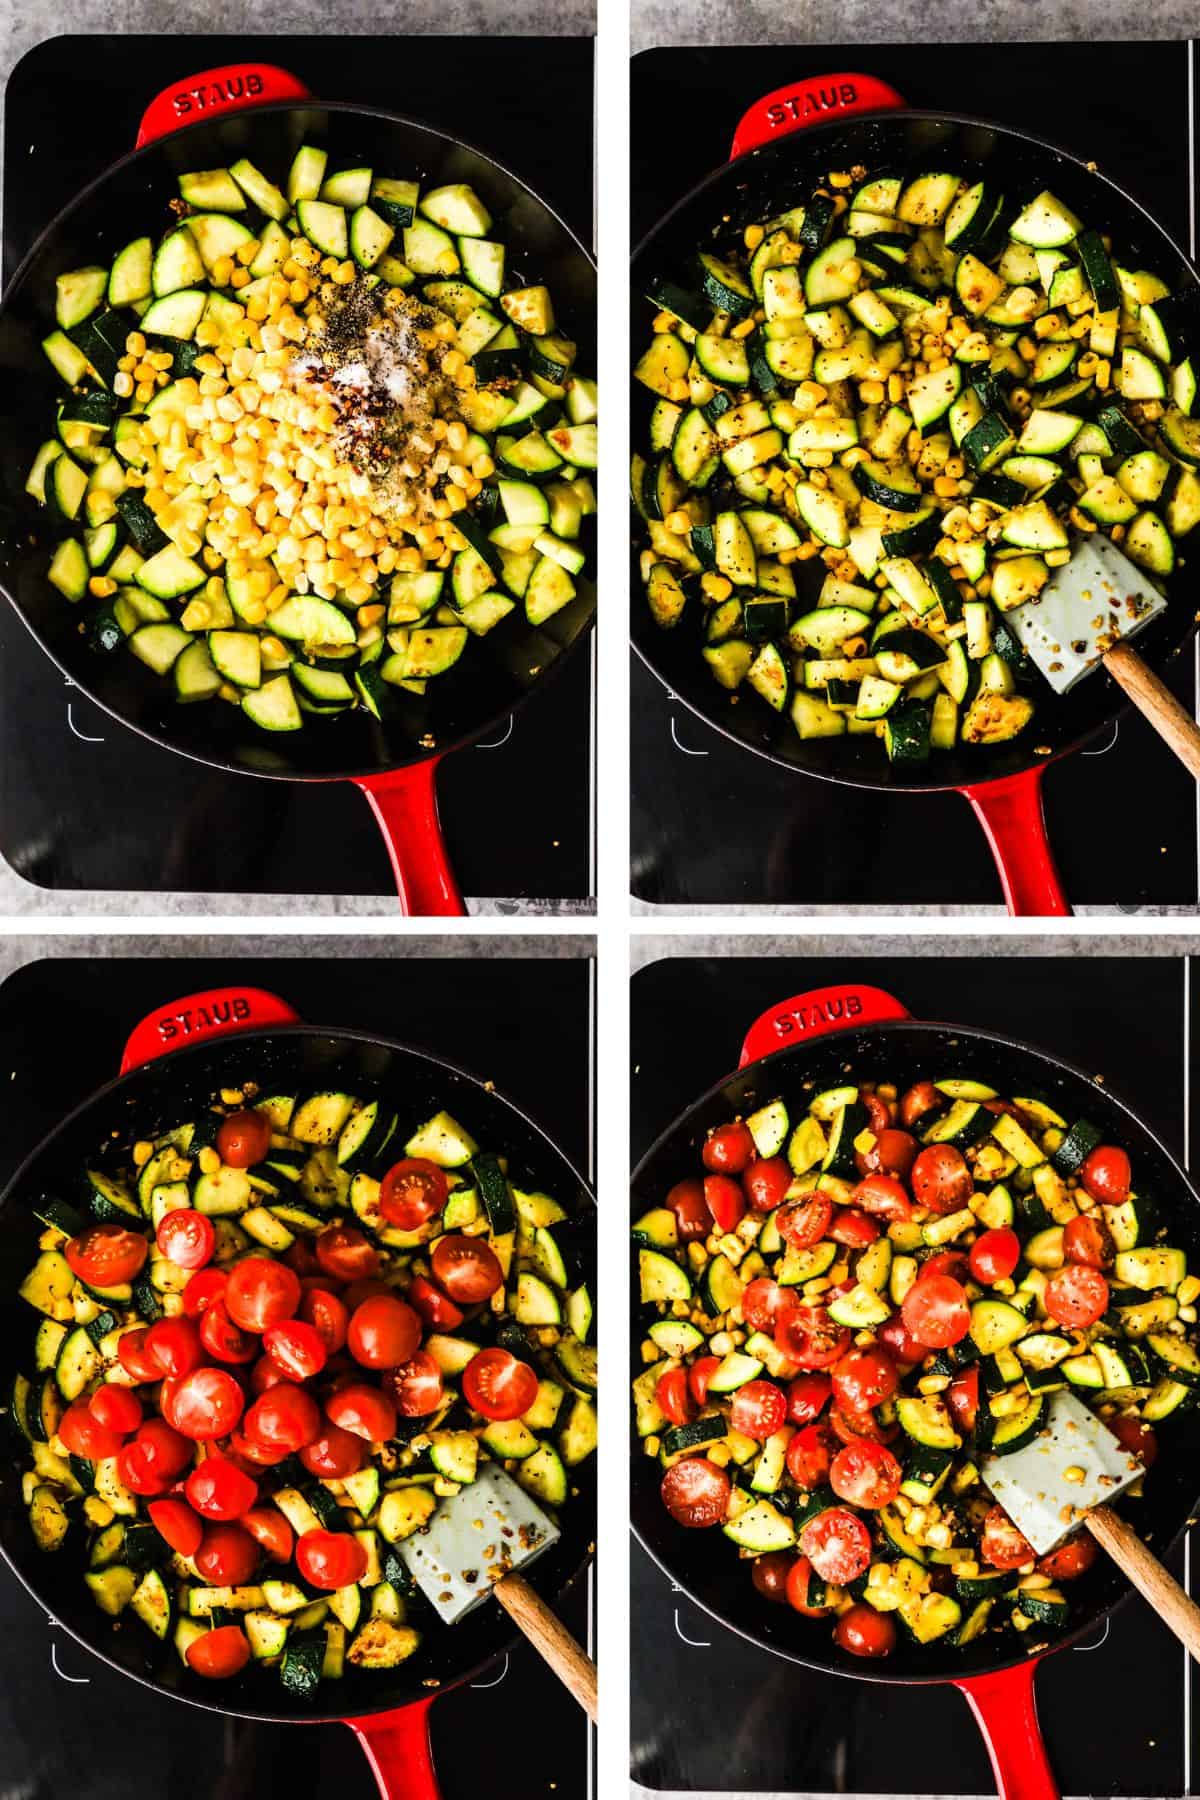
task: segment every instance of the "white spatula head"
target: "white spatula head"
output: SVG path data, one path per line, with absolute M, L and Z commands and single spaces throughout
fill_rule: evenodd
M 1166 601 L 1147 576 L 1100 531 L 1073 539 L 1071 560 L 1051 576 L 1036 600 L 1027 601 L 1004 614 L 1036 667 L 1057 693 L 1064 693 L 1099 665 L 1103 654 L 1119 640 L 1133 637 L 1166 607 Z
M 487 1599 L 493 1585 L 509 1573 L 525 1568 L 559 1539 L 559 1529 L 528 1494 L 496 1464 L 482 1465 L 477 1479 L 440 1504 L 426 1528 L 398 1544 L 399 1552 L 413 1579 L 445 1623 L 450 1625 Z
M 1060 1389 L 1048 1397 L 1043 1429 L 1029 1445 L 1008 1455 L 983 1457 L 978 1467 L 982 1480 L 1039 1556 L 1049 1553 L 1078 1527 L 1084 1514 L 1096 1505 L 1112 1502 L 1144 1474 L 1144 1466 L 1122 1446 L 1100 1419 L 1072 1392 Z

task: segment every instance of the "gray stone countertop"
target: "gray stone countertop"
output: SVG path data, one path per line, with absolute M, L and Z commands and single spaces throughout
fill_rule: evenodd
M 0 915 L 25 918 L 52 914 L 122 917 L 140 913 L 171 918 L 210 915 L 368 918 L 395 913 L 395 902 L 383 896 L 315 896 L 136 894 L 45 891 L 19 877 L 0 857 Z M 5 83 L 24 54 L 47 37 L 77 33 L 227 33 L 238 28 L 259 35 L 245 8 L 219 0 L 128 0 L 117 15 L 111 0 L 68 0 L 52 7 L 47 0 L 0 0 L 0 81 Z M 594 0 L 442 0 L 408 0 L 396 25 L 409 35 L 588 35 L 596 29 Z M 291 0 L 271 20 L 271 36 L 318 34 L 334 29 L 341 35 L 376 35 L 387 26 L 387 15 L 367 0 L 337 0 L 333 6 L 310 0 Z M 519 902 L 498 898 L 470 900 L 472 916 L 588 916 L 593 903 L 547 898 Z M 0 182 L 3 151 L 0 143 Z
M 632 50 L 671 45 L 846 43 L 896 42 L 920 40 L 995 42 L 1020 40 L 1189 38 L 1192 34 L 1196 11 L 1179 0 L 1159 0 L 1150 8 L 1122 0 L 981 0 L 969 7 L 957 0 L 929 0 L 917 7 L 902 3 L 881 7 L 868 0 L 847 0 L 835 9 L 819 0 L 704 0 L 632 0 Z

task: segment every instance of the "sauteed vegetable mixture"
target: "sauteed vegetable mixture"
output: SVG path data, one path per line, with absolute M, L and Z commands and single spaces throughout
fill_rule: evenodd
M 482 199 L 463 183 L 430 189 L 365 168 L 327 171 L 325 150 L 303 146 L 281 188 L 249 162 L 182 175 L 166 235 L 136 237 L 106 265 L 74 270 L 57 278 L 57 327 L 43 347 L 67 389 L 26 489 L 66 530 L 49 560 L 49 580 L 81 611 L 80 630 L 104 654 L 126 646 L 188 702 L 220 697 L 268 732 L 297 730 L 308 716 L 404 708 L 520 606 L 528 623 L 541 626 L 572 600 L 588 557 L 580 541 L 584 519 L 595 511 L 596 383 L 575 370 L 576 345 L 558 329 L 548 288 L 516 285 Z
M 1037 1096 L 1005 1096 L 978 1080 L 958 1076 L 897 1086 L 859 1082 L 772 1102 L 711 1132 L 696 1170 L 634 1224 L 647 1329 L 633 1395 L 642 1448 L 662 1465 L 662 1503 L 681 1527 L 719 1528 L 745 1561 L 759 1593 L 829 1627 L 843 1650 L 869 1658 L 889 1655 L 902 1629 L 914 1642 L 968 1644 L 990 1629 L 1047 1638 L 1070 1620 L 1070 1586 L 1095 1560 L 1095 1541 L 1082 1531 L 1041 1560 L 980 1482 L 978 1459 L 1021 1449 L 1039 1433 L 1047 1394 L 1071 1386 L 1149 1468 L 1157 1452 L 1156 1428 L 1200 1392 L 1197 1311 L 1200 1286 L 1147 1196 L 1138 1191 L 1128 1155 L 1085 1119 L 1068 1120 Z
M 341 1089 L 287 1094 L 225 1088 L 210 1108 L 157 1137 L 110 1147 L 80 1173 L 76 1193 L 40 1199 L 41 1252 L 19 1291 L 41 1316 L 26 1370 L 12 1378 L 8 1406 L 29 1466 L 22 1479 L 33 1533 L 43 1551 L 73 1555 L 99 1609 L 116 1618 L 129 1611 L 202 1677 L 233 1677 L 252 1659 L 274 1669 L 287 1691 L 304 1697 L 345 1667 L 393 1669 L 418 1651 L 429 1612 L 396 1549 L 493 1459 L 552 1511 L 571 1503 L 572 1471 L 596 1450 L 596 1362 L 583 1230 L 552 1197 L 511 1184 L 503 1156 L 482 1148 L 444 1111 L 407 1133 L 385 1099 Z
M 1006 614 L 1035 599 L 1071 555 L 1072 535 L 1105 531 L 1154 585 L 1169 576 L 1200 513 L 1194 290 L 1173 295 L 1154 272 L 1125 266 L 1124 250 L 1046 190 L 1020 206 L 992 181 L 935 169 L 907 178 L 859 169 L 832 172 L 801 207 L 714 237 L 689 268 L 665 271 L 649 295 L 660 311 L 635 375 L 657 398 L 631 475 L 649 608 L 665 630 L 687 618 L 714 677 L 741 704 L 744 689 L 792 721 L 801 739 L 877 735 L 894 764 L 919 764 L 935 749 L 1006 742 L 1025 730 L 1048 695 Z

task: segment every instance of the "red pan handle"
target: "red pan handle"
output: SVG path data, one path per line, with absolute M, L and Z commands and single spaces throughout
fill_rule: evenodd
M 407 916 L 462 916 L 466 910 L 448 855 L 439 820 L 435 784 L 438 757 L 379 775 L 355 779 L 355 783 L 365 794 L 383 834 L 391 862 L 402 912 Z
M 1050 1765 L 1037 1714 L 1034 1679 L 1038 1658 L 999 1673 L 968 1678 L 953 1683 L 966 1697 L 985 1740 L 996 1779 L 999 1800 L 1060 1800 L 1060 1789 Z
M 189 1044 L 275 1025 L 297 1023 L 300 1015 L 282 999 L 267 991 L 255 987 L 232 986 L 198 992 L 161 1006 L 141 1020 L 127 1040 L 119 1070 L 123 1074 L 157 1060 Z
M 799 994 L 774 1005 L 757 1018 L 746 1035 L 738 1067 L 744 1066 L 801 1039 L 807 1040 L 887 1020 L 912 1017 L 907 1008 L 884 990 L 864 984 L 842 983 Z
M 383 1800 L 441 1800 L 430 1744 L 428 1715 L 432 1700 L 431 1696 L 389 1713 L 345 1721 L 357 1736 L 376 1779 Z
M 998 870 L 1009 914 L 1020 916 L 1070 916 L 1072 911 L 1060 881 L 1046 829 L 1042 793 L 1043 765 L 1014 776 L 957 790 L 969 801 L 984 830 Z
M 143 115 L 136 140 L 138 149 L 200 119 L 284 100 L 310 98 L 310 90 L 294 76 L 276 65 L 261 63 L 235 63 L 203 71 L 172 83 L 153 99 Z
M 820 77 L 810 77 L 789 83 L 765 95 L 744 114 L 736 130 L 730 155 L 731 160 L 808 126 L 851 115 L 903 108 L 906 104 L 901 95 L 888 84 L 873 76 L 853 72 Z

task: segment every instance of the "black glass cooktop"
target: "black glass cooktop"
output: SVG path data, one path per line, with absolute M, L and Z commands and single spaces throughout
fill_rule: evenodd
M 1181 1158 L 1200 1119 L 1186 1072 L 1188 971 L 1180 958 L 905 958 L 683 958 L 657 962 L 635 974 L 632 995 L 632 1129 L 634 1162 L 675 1117 L 737 1063 L 746 1028 L 771 1003 L 835 981 L 860 980 L 893 993 L 917 1017 L 962 1022 L 1022 1039 L 1104 1076 Z M 680 1595 L 635 1541 L 632 1547 L 632 1773 L 647 1789 L 720 1794 L 992 1795 L 995 1790 L 986 1755 L 963 1698 L 944 1687 L 892 1689 L 805 1671 L 744 1642 Z M 1186 1795 L 1200 1741 L 1192 1725 L 1195 1671 L 1181 1647 L 1135 1597 L 1084 1646 L 1047 1658 L 1038 1676 L 1039 1712 L 1063 1795 Z M 1181 1549 L 1171 1564 L 1184 1577 Z
M 1189 172 L 1193 151 L 1189 118 L 1190 43 L 941 44 L 651 50 L 633 60 L 632 227 L 636 243 L 689 188 L 727 158 L 735 127 L 747 107 L 770 90 L 801 76 L 863 71 L 884 78 L 913 106 L 965 112 L 1036 133 L 1092 159 L 1150 209 L 1183 247 L 1189 245 Z M 633 893 L 650 903 L 883 907 L 1001 906 L 999 885 L 985 841 L 965 802 L 953 793 L 890 797 L 792 774 L 731 743 L 670 696 L 635 655 L 632 668 Z M 1045 779 L 1046 812 L 1066 891 L 1076 907 L 1195 907 L 1198 897 L 1195 786 L 1141 718 L 1131 712 L 1087 751 L 1052 766 Z M 1186 704 L 1193 702 L 1191 658 L 1174 684 Z
M 20 1160 L 65 1113 L 116 1072 L 131 1025 L 160 1004 L 207 987 L 244 981 L 281 994 L 307 1021 L 379 1032 L 447 1057 L 488 1078 L 539 1122 L 581 1171 L 589 1171 L 591 1134 L 592 963 L 580 960 L 325 959 L 316 945 L 301 959 L 46 960 L 27 965 L 0 987 L 0 1063 L 8 1101 L 0 1117 L 0 1187 Z M 340 1726 L 270 1727 L 221 1719 L 156 1695 L 112 1671 L 52 1625 L 5 1568 L 0 1573 L 0 1791 L 42 1800 L 126 1800 L 134 1789 L 147 1800 L 317 1799 L 372 1800 L 377 1788 L 351 1732 Z M 590 1800 L 592 1752 L 587 1721 L 533 1651 L 521 1644 L 467 1687 L 442 1695 L 430 1713 L 434 1752 L 445 1800 L 469 1800 L 491 1772 L 491 1747 L 511 1739 L 514 1719 L 537 1725 L 521 1731 L 522 1800 Z M 586 1642 L 591 1614 L 590 1578 L 579 1583 L 561 1609 L 580 1642 Z
M 592 43 L 587 38 L 122 36 L 58 37 L 31 50 L 10 77 L 5 94 L 4 273 L 10 275 L 42 229 L 80 188 L 133 146 L 141 113 L 159 89 L 185 75 L 250 57 L 287 67 L 319 97 L 359 102 L 412 115 L 475 144 L 511 168 L 561 214 L 585 244 L 592 244 Z M 364 797 L 346 784 L 268 782 L 209 770 L 140 739 L 70 688 L 5 604 L 0 611 L 0 852 L 21 877 L 51 890 L 382 896 L 394 894 L 386 852 Z M 437 775 L 444 829 L 461 888 L 471 899 L 566 901 L 585 911 L 591 880 L 591 647 L 583 644 L 545 689 L 487 741 L 446 759 Z M 96 105 L 96 72 L 103 66 L 103 105 Z

